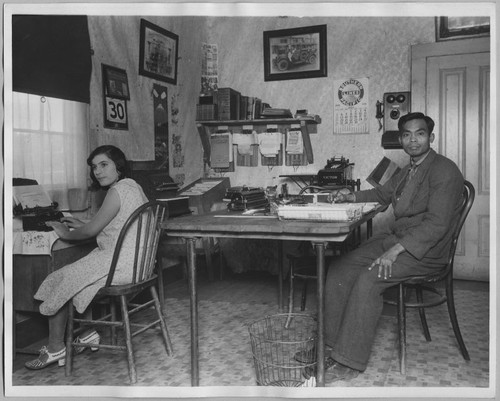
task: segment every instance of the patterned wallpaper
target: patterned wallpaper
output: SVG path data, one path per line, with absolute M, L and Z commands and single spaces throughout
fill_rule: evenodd
M 322 118 L 317 133 L 312 135 L 314 164 L 301 167 L 295 172 L 292 167 L 238 167 L 236 172 L 228 174 L 232 185 L 250 185 L 263 186 L 281 184 L 279 174 L 304 173 L 315 173 L 325 165 L 327 158 L 343 156 L 355 163 L 354 176 L 360 178 L 365 189 L 371 186 L 364 180 L 384 155 L 400 164 L 405 160 L 401 150 L 384 150 L 380 145 L 381 134 L 375 114 L 376 101 L 381 100 L 384 92 L 410 90 L 410 51 L 413 44 L 435 42 L 434 19 L 430 17 L 200 17 L 154 17 L 143 18 L 179 36 L 178 85 L 166 84 L 168 92 L 170 149 L 170 174 L 187 184 L 203 176 L 202 147 L 195 124 L 195 109 L 200 89 L 202 43 L 217 44 L 219 55 L 219 86 L 233 88 L 248 96 L 256 96 L 277 108 L 306 109 Z M 153 160 L 154 154 L 153 99 L 151 93 L 155 80 L 138 75 L 139 37 L 140 16 L 89 16 L 89 26 L 92 46 L 94 51 L 91 90 L 91 147 L 106 143 L 112 143 L 122 147 L 133 160 Z M 263 66 L 263 32 L 271 30 L 327 24 L 327 43 L 328 77 L 265 82 Z M 333 80 L 351 78 L 369 77 L 370 123 L 370 134 L 333 135 Z M 101 62 L 127 70 L 131 99 L 128 103 L 129 119 L 129 131 L 103 129 Z

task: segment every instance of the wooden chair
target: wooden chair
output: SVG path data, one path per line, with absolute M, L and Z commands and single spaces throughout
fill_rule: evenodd
M 120 232 L 115 249 L 107 280 L 103 288 L 98 291 L 92 303 L 106 301 L 109 305 L 110 312 L 104 316 L 96 319 L 83 319 L 75 318 L 73 302 L 69 302 L 69 309 L 66 337 L 66 368 L 65 372 L 67 376 L 72 374 L 73 345 L 80 347 L 94 347 L 127 351 L 130 383 L 136 383 L 137 379 L 132 342 L 133 337 L 159 325 L 168 355 L 173 353 L 170 339 L 156 288 L 158 284 L 158 277 L 154 273 L 155 261 L 159 237 L 162 231 L 161 224 L 168 215 L 167 205 L 157 201 L 151 201 L 138 208 L 128 219 Z M 118 285 L 112 284 L 116 267 L 125 238 L 128 233 L 136 235 L 135 246 L 133 276 L 130 284 Z M 73 338 L 88 325 L 110 328 L 111 334 L 109 342 L 97 345 L 77 343 Z M 153 321 L 142 324 L 131 323 L 130 316 L 153 306 L 156 313 Z M 139 305 L 133 297 L 148 289 L 152 299 L 147 298 Z M 117 344 L 117 329 L 124 329 L 125 345 Z M 121 308 L 121 317 L 117 312 L 117 302 Z M 75 322 L 79 323 L 80 327 L 75 331 Z
M 398 284 L 398 293 L 397 300 L 385 300 L 385 303 L 397 306 L 399 342 L 400 372 L 405 375 L 406 370 L 406 308 L 418 308 L 424 335 L 427 341 L 431 341 L 431 338 L 425 314 L 425 308 L 441 305 L 446 302 L 450 319 L 456 339 L 463 357 L 466 360 L 471 360 L 461 334 L 458 322 L 454 303 L 453 280 L 453 270 L 454 258 L 459 237 L 461 230 L 474 201 L 475 193 L 473 185 L 469 182 L 465 181 L 461 211 L 453 234 L 451 247 L 447 263 L 441 271 L 425 275 L 405 277 L 401 278 L 387 280 Z M 415 289 L 417 302 L 410 302 L 408 298 L 407 290 Z M 438 294 L 425 302 L 423 298 L 424 291 Z M 429 285 L 440 282 L 444 282 L 444 293 L 433 286 Z

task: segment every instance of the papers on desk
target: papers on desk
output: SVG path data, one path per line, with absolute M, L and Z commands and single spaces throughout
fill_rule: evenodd
M 354 221 L 360 219 L 362 215 L 374 209 L 379 203 L 341 203 L 337 204 L 321 203 L 315 204 L 291 204 L 278 206 L 278 215 L 280 219 L 291 220 L 302 220 L 328 222 L 343 222 Z
M 365 203 L 356 203 L 362 205 L 362 213 L 364 214 L 368 213 L 372 211 L 377 207 L 381 205 L 377 202 L 367 202 Z
M 34 255 L 51 255 L 52 246 L 59 237 L 57 235 L 54 231 L 47 232 L 27 231 L 22 231 L 18 232 L 14 232 L 13 243 L 13 254 Z
M 20 204 L 23 209 L 31 209 L 37 207 L 49 207 L 53 204 L 48 194 L 42 186 L 38 185 L 29 185 L 27 186 L 17 186 L 13 187 L 13 196 L 15 204 Z

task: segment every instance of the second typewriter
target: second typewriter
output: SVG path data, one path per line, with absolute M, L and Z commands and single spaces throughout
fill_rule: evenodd
M 231 187 L 226 190 L 224 201 L 227 202 L 227 209 L 233 211 L 244 211 L 252 209 L 269 209 L 269 202 L 266 196 L 265 190 L 261 188 L 242 186 L 238 186 L 236 187 Z

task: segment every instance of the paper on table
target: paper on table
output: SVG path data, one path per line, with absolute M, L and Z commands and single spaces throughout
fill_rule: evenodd
M 17 186 L 13 187 L 13 194 L 16 204 L 21 204 L 23 209 L 29 208 L 42 207 L 48 207 L 52 205 L 52 202 L 48 194 L 42 186 L 38 185 L 30 185 L 28 186 Z
M 35 255 L 34 254 L 50 255 L 51 253 L 52 246 L 59 237 L 54 231 L 47 232 L 27 231 L 14 233 L 13 250 L 13 254 Z

